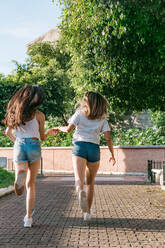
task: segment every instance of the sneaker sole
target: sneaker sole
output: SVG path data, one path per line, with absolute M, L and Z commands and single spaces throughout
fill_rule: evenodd
M 14 184 L 14 188 L 16 195 L 22 195 L 22 194 L 24 190 L 24 186 L 25 172 L 26 174 L 25 170 L 22 170 L 21 172 L 20 170 L 17 176 L 17 179 Z
M 33 226 L 31 225 L 24 225 L 25 228 L 31 228 Z
M 86 192 L 85 191 L 81 191 L 79 195 L 79 204 L 83 212 L 87 212 L 88 208 L 88 206 L 86 196 Z

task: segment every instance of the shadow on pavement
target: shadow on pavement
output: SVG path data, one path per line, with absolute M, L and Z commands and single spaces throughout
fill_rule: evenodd
M 85 222 L 81 219 L 83 218 L 74 218 L 68 217 L 70 218 L 65 218 L 61 219 L 62 224 L 64 221 L 65 223 L 65 228 L 71 227 L 90 226 L 90 228 L 100 227 L 101 228 L 110 228 L 125 229 L 129 230 L 128 229 L 139 231 L 143 231 L 141 232 L 148 231 L 152 231 L 156 232 L 165 231 L 165 218 L 164 220 L 154 219 L 144 219 L 124 218 L 94 218 L 90 221 L 89 222 Z

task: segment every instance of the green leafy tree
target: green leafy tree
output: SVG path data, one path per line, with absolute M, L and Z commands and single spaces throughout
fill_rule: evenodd
M 29 57 L 28 58 L 26 64 L 18 64 L 16 61 L 16 71 L 14 75 L 8 75 L 7 80 L 12 82 L 16 84 L 17 83 L 22 86 L 26 83 L 31 84 L 37 84 L 44 88 L 46 97 L 45 102 L 41 109 L 47 116 L 51 115 L 59 117 L 62 123 L 66 123 L 67 117 L 72 106 L 74 95 L 73 89 L 70 85 L 70 80 L 68 75 L 70 56 L 66 53 L 61 45 L 45 42 L 43 43 L 36 43 L 29 47 L 28 52 Z
M 20 88 L 20 84 L 16 83 L 12 83 L 14 82 L 12 80 L 8 80 L 6 77 L 1 74 L 0 75 L 0 125 L 2 125 L 1 121 L 4 119 L 6 108 L 9 101 L 9 100 L 13 94 L 15 92 Z
M 113 111 L 117 108 L 121 110 L 135 110 L 140 111 L 144 109 L 165 110 L 165 78 L 164 74 L 165 68 L 165 38 L 164 27 L 165 21 L 164 17 L 165 13 L 164 0 L 159 0 L 155 1 L 149 0 L 138 1 L 134 0 L 98 0 L 91 1 L 87 0 L 65 0 L 61 2 L 64 6 L 63 11 L 61 29 L 63 39 L 67 45 L 66 46 L 72 57 L 71 61 L 72 67 L 70 71 L 72 82 L 77 94 L 80 95 L 87 90 L 97 90 L 105 95 L 111 104 Z

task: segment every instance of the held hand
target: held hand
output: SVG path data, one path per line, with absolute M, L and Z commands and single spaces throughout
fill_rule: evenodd
M 52 129 L 54 133 L 55 134 L 56 134 L 60 131 L 59 128 L 54 128 Z
M 59 132 L 60 132 L 60 128 L 59 127 L 55 127 L 51 129 L 55 132 L 55 134 Z
M 113 166 L 114 166 L 116 162 L 116 161 L 114 157 L 110 157 L 109 160 L 110 163 L 111 161 Z
M 52 128 L 47 131 L 48 136 L 55 136 L 58 132 L 59 130 L 56 128 Z

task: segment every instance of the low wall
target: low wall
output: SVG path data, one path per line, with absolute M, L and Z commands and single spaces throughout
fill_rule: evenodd
M 147 173 L 147 160 L 165 161 L 165 146 L 136 146 L 114 147 L 116 162 L 115 166 L 109 163 L 109 159 L 110 155 L 108 148 L 105 146 L 101 148 L 101 158 L 99 172 L 101 174 L 122 174 L 143 175 Z M 47 174 L 60 173 L 73 173 L 72 162 L 72 147 L 42 147 L 42 157 L 43 173 Z M 7 157 L 8 161 L 8 169 L 12 169 L 13 148 L 0 148 L 0 157 Z

